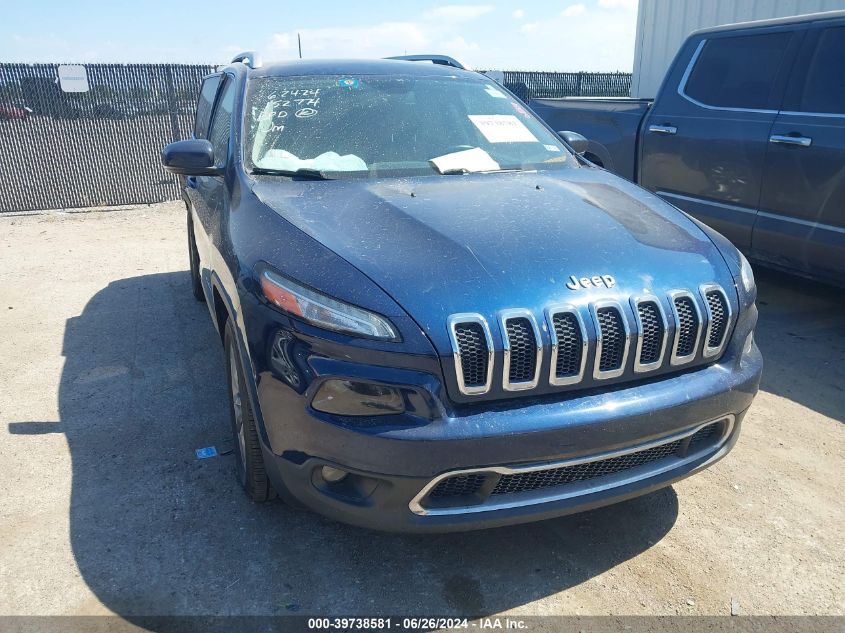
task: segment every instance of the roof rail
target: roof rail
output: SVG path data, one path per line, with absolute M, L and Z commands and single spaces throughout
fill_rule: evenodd
M 471 70 L 470 68 L 452 57 L 444 55 L 430 54 L 419 54 L 417 55 L 411 55 L 393 56 L 385 58 L 386 59 L 412 61 L 428 61 L 440 65 L 451 66 L 463 70 Z
M 235 56 L 230 62 L 233 63 L 243 62 L 250 68 L 258 68 L 262 66 L 260 55 L 254 51 L 245 51 Z

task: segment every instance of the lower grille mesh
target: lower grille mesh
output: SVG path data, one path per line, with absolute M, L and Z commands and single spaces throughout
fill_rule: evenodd
M 700 450 L 710 443 L 722 426 L 720 423 L 708 425 L 696 432 L 691 438 L 687 450 L 687 454 L 696 452 Z
M 440 498 L 445 497 L 466 496 L 476 493 L 483 485 L 486 479 L 486 475 L 471 473 L 470 474 L 455 476 L 443 480 L 434 488 L 430 494 L 431 497 Z
M 656 461 L 676 454 L 682 441 L 678 440 L 673 442 L 634 453 L 604 460 L 555 469 L 502 476 L 492 494 L 508 494 L 534 490 L 563 485 L 610 475 Z
M 613 475 L 671 457 L 683 457 L 717 445 L 724 428 L 724 422 L 715 422 L 702 428 L 689 438 L 683 438 L 660 445 L 619 456 L 601 460 L 549 469 L 501 475 L 490 496 L 522 493 L 576 483 Z M 478 472 L 452 476 L 440 481 L 428 496 L 432 498 L 461 497 L 479 493 L 489 477 L 496 477 L 495 473 Z
M 458 344 L 461 363 L 461 368 L 464 384 L 469 387 L 485 385 L 487 380 L 488 354 L 486 339 L 482 326 L 477 323 L 459 323 L 455 327 L 455 334 Z
M 695 306 L 691 298 L 684 296 L 678 297 L 674 300 L 675 307 L 678 315 L 678 341 L 677 345 L 676 356 L 683 357 L 691 355 L 695 350 L 695 345 L 698 335 L 699 326 L 697 314 Z

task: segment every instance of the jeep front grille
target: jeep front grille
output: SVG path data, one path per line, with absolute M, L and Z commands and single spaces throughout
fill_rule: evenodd
M 495 385 L 497 393 L 535 389 L 540 383 L 540 371 L 545 371 L 543 381 L 553 387 L 584 383 L 588 385 L 615 378 L 631 378 L 654 371 L 706 360 L 712 362 L 722 353 L 729 339 L 733 316 L 728 294 L 716 283 L 700 286 L 696 294 L 688 290 L 673 290 L 662 298 L 652 294 L 631 297 L 629 301 L 601 300 L 585 305 L 553 305 L 536 318 L 532 311 L 523 308 L 505 309 L 495 315 L 498 332 L 495 347 L 492 329 L 485 317 L 477 313 L 464 313 L 450 316 L 448 324 L 454 359 L 456 380 L 463 395 L 480 395 L 489 393 Z

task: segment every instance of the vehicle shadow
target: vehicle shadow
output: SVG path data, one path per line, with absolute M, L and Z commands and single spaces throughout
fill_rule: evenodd
M 199 460 L 193 451 L 201 447 L 231 448 L 221 346 L 204 306 L 192 300 L 186 272 L 131 277 L 111 283 L 91 298 L 82 314 L 67 321 L 64 343 L 65 363 L 59 391 L 60 421 L 10 423 L 11 433 L 65 433 L 72 459 L 71 546 L 80 574 L 102 603 L 120 616 L 214 614 L 352 614 L 487 615 L 523 605 L 586 581 L 643 552 L 669 532 L 678 517 L 678 499 L 671 488 L 615 506 L 535 524 L 477 532 L 440 535 L 398 535 L 372 532 L 332 522 L 315 514 L 278 503 L 255 505 L 248 501 L 235 482 L 232 454 Z
M 763 268 L 755 268 L 758 290 L 759 321 L 755 336 L 764 358 L 764 367 L 761 389 L 786 398 L 833 419 L 845 423 L 845 365 L 841 361 L 845 356 L 845 294 L 842 289 L 817 283 Z

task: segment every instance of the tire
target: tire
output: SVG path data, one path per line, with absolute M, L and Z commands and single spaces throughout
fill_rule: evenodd
M 196 244 L 192 218 L 189 209 L 187 217 L 188 257 L 189 255 L 191 289 L 193 296 L 197 301 L 204 302 L 205 298 L 200 277 L 199 268 L 199 256 Z
M 225 324 L 224 345 L 227 367 L 231 421 L 234 444 L 234 450 L 237 478 L 248 497 L 256 502 L 262 503 L 278 497 L 267 476 L 254 417 L 246 390 L 244 377 L 233 326 L 230 319 Z

